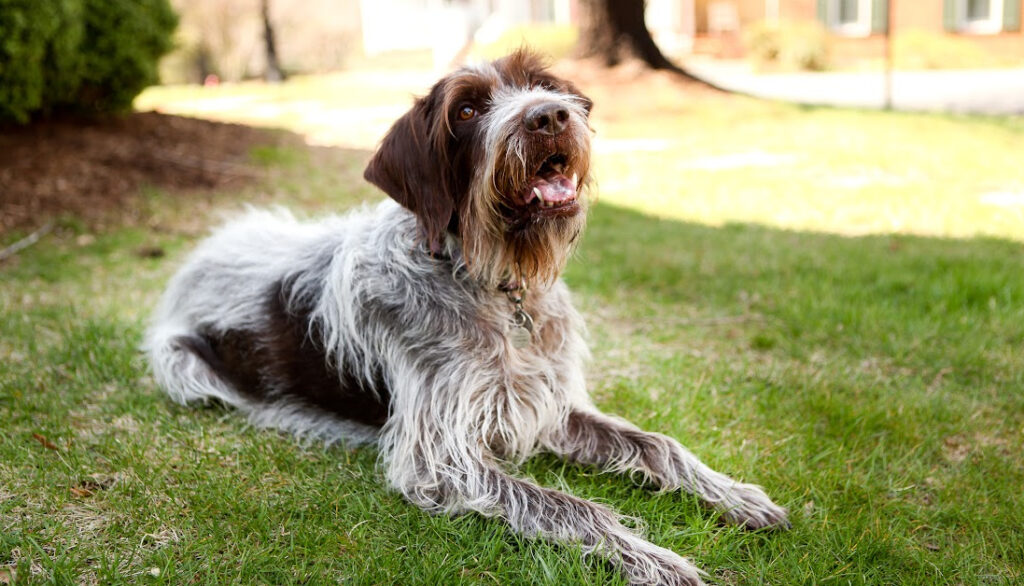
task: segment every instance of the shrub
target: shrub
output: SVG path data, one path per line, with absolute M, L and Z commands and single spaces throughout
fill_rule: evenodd
M 788 27 L 779 58 L 782 66 L 811 71 L 822 71 L 828 67 L 829 57 L 828 36 L 824 28 L 816 23 L 802 23 Z
M 83 66 L 80 86 L 73 98 L 62 106 L 68 109 L 90 112 L 113 112 L 129 109 L 133 99 L 143 88 L 158 82 L 157 67 L 159 58 L 173 48 L 172 35 L 177 23 L 177 17 L 166 0 L 84 0 L 85 12 L 85 31 L 83 47 Z
M 44 96 L 53 91 L 61 92 L 68 89 L 67 84 L 72 81 L 67 75 L 77 73 L 78 49 L 82 39 L 81 0 L 0 0 L 0 120 L 27 121 L 31 113 L 45 107 Z
M 829 42 L 827 32 L 818 23 L 794 22 L 775 25 L 759 23 L 750 27 L 745 34 L 745 42 L 748 53 L 756 61 L 758 65 L 787 70 L 800 70 L 819 71 L 827 69 L 829 64 Z
M 42 6 L 51 5 L 56 7 L 60 24 L 57 33 L 51 37 L 43 67 L 44 84 L 41 101 L 53 103 L 72 99 L 81 80 L 81 73 L 84 67 L 83 48 L 85 28 L 83 11 L 84 7 L 81 0 L 64 0 L 48 1 L 44 0 L 38 4 Z
M 166 0 L 0 0 L 0 121 L 27 122 L 31 117 L 65 111 L 80 113 L 115 112 L 129 108 L 134 97 L 144 87 L 157 81 L 156 68 L 158 59 L 171 48 L 171 38 L 177 19 Z
M 744 40 L 748 54 L 758 62 L 765 63 L 777 61 L 781 50 L 781 37 L 778 27 L 770 26 L 762 21 L 747 28 L 744 34 Z

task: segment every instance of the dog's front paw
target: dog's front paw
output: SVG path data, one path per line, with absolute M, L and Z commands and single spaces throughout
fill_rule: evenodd
M 791 527 L 787 509 L 775 504 L 759 486 L 751 484 L 737 483 L 731 487 L 726 499 L 715 504 L 715 508 L 719 510 L 722 516 L 727 522 L 752 530 L 770 528 L 787 529 Z
M 630 583 L 636 585 L 683 586 L 704 586 L 701 578 L 704 573 L 686 559 L 671 551 L 651 544 L 646 543 L 638 550 L 627 550 L 622 552 L 621 557 L 623 568 Z

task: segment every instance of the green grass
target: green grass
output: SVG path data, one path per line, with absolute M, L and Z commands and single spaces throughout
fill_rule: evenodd
M 654 493 L 623 478 L 541 456 L 526 463 L 521 474 L 602 502 L 638 519 L 650 540 L 690 557 L 722 584 L 1009 584 L 1024 582 L 1024 305 L 1024 229 L 1011 218 L 1000 223 L 976 197 L 981 190 L 1012 189 L 1015 169 L 1005 168 L 1024 144 L 1024 126 L 1015 121 L 803 109 L 729 98 L 659 103 L 656 120 L 627 118 L 628 102 L 613 104 L 596 125 L 601 139 L 671 136 L 674 156 L 638 148 L 599 152 L 600 194 L 583 245 L 565 275 L 589 323 L 594 354 L 590 387 L 601 408 L 678 438 L 715 468 L 762 485 L 792 512 L 792 531 L 757 535 L 721 526 L 688 495 Z M 496 519 L 429 517 L 382 487 L 373 450 L 302 446 L 290 437 L 251 429 L 224 408 L 188 409 L 173 405 L 157 391 L 137 350 L 146 318 L 174 267 L 220 209 L 246 201 L 286 203 L 313 214 L 377 196 L 357 181 L 368 152 L 296 147 L 254 150 L 253 162 L 267 168 L 267 181 L 238 193 L 202 194 L 191 207 L 155 191 L 148 195 L 151 224 L 93 233 L 71 220 L 0 269 L 0 581 L 16 573 L 16 583 L 435 584 L 621 584 L 613 568 L 595 557 L 581 560 L 577 550 L 518 537 Z M 879 169 L 916 180 L 880 194 L 864 186 L 840 197 L 823 187 L 850 169 Z M 784 167 L 697 168 L 698 157 L 754 151 L 793 153 L 800 162 Z M 901 220 L 904 233 L 852 236 L 855 232 L 887 232 L 889 217 Z M 142 246 L 162 248 L 168 255 L 158 260 L 134 253 Z M 850 217 L 866 218 L 850 231 Z

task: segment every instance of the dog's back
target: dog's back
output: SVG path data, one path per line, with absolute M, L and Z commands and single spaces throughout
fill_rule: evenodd
M 386 202 L 378 207 L 316 222 L 300 222 L 285 211 L 253 210 L 221 227 L 192 253 L 169 285 L 144 342 L 157 382 L 178 404 L 218 401 L 246 411 L 253 423 L 330 441 L 343 440 L 357 443 L 372 440 L 386 417 L 387 395 L 379 380 L 366 380 L 355 371 L 339 379 L 336 361 L 328 358 L 323 339 L 311 318 L 333 263 L 338 258 L 355 258 L 368 241 L 376 242 L 366 250 L 372 257 L 387 253 L 386 240 L 403 240 L 403 232 L 415 230 L 415 221 L 393 203 Z

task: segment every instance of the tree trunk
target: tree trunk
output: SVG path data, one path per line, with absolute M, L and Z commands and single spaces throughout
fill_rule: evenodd
M 609 66 L 614 66 L 631 57 L 637 57 L 652 68 L 669 70 L 683 75 L 691 79 L 697 79 L 667 59 L 656 45 L 645 23 L 645 2 L 641 0 L 581 0 L 583 21 L 581 25 L 580 36 L 581 55 L 585 57 L 599 57 Z
M 195 61 L 196 71 L 198 75 L 197 83 L 201 85 L 205 84 L 206 80 L 213 72 L 211 64 L 211 53 L 205 42 L 201 42 L 196 53 Z
M 269 0 L 261 0 L 261 5 L 262 17 L 264 25 L 264 35 L 266 58 L 266 66 L 264 74 L 265 80 L 272 83 L 277 83 L 285 80 L 285 75 L 280 65 L 277 53 L 273 28 L 269 16 Z

